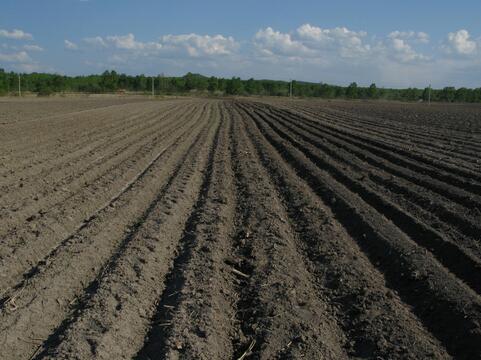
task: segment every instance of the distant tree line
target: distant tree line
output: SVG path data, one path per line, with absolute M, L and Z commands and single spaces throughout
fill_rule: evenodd
M 359 86 L 354 82 L 347 87 L 318 83 L 292 81 L 292 96 L 301 97 L 316 97 L 330 99 L 338 98 L 357 99 L 380 99 L 406 101 L 427 101 L 430 95 L 431 101 L 456 102 L 481 102 L 481 88 L 463 88 L 446 87 L 442 89 L 426 89 L 410 88 L 404 89 L 378 88 L 374 83 L 368 87 Z M 22 91 L 36 93 L 40 95 L 49 95 L 55 93 L 70 92 L 93 93 L 136 92 L 150 93 L 152 86 L 152 77 L 144 75 L 132 76 L 111 71 L 106 71 L 99 75 L 75 76 L 66 76 L 55 74 L 40 73 L 20 74 Z M 229 79 L 213 77 L 206 77 L 198 74 L 188 73 L 181 77 L 164 77 L 158 76 L 154 78 L 154 87 L 156 94 L 164 94 L 169 95 L 195 93 L 200 93 L 220 95 L 253 95 L 276 96 L 289 96 L 290 83 L 285 81 L 242 79 L 235 77 Z M 18 87 L 18 74 L 0 69 L 0 95 L 16 94 Z

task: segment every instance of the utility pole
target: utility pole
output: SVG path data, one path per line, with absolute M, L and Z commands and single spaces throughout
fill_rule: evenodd
M 20 72 L 18 75 L 18 92 L 20 98 L 21 96 L 21 81 Z
M 428 94 L 428 105 L 432 104 L 431 103 L 431 84 L 429 85 Z
M 292 87 L 293 89 L 293 82 L 291 78 L 290 82 L 289 91 L 289 97 L 292 98 L 292 94 L 293 90 Z
M 154 88 L 154 78 L 152 75 L 152 97 L 156 96 L 155 95 Z
M 159 77 L 159 93 L 162 93 L 164 89 L 164 73 L 161 73 Z

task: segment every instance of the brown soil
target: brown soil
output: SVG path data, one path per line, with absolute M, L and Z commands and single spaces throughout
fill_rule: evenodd
M 0 345 L 2 359 L 446 359 L 475 359 L 481 357 L 481 153 L 481 122 L 474 107 L 425 106 L 404 104 L 269 100 L 263 101 L 190 99 L 155 101 L 126 100 L 92 99 L 22 100 L 22 113 L 17 100 L 0 102 Z

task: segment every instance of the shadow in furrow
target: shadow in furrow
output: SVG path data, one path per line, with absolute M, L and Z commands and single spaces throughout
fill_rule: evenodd
M 320 168 L 325 170 L 337 181 L 353 191 L 357 194 L 368 204 L 388 218 L 413 240 L 433 253 L 438 259 L 443 264 L 479 294 L 481 294 L 481 282 L 479 281 L 481 274 L 481 267 L 478 261 L 471 256 L 462 251 L 458 246 L 444 239 L 442 235 L 427 226 L 403 211 L 386 199 L 357 182 L 351 177 L 324 159 L 319 155 L 313 153 L 309 148 L 293 138 L 293 137 L 280 129 L 269 119 L 262 113 L 256 112 L 280 137 L 291 143 L 305 154 L 305 156 Z

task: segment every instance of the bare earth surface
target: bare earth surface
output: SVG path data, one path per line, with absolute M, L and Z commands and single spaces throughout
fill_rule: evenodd
M 333 102 L 273 99 L 239 100 L 184 99 L 157 101 L 113 99 L 2 100 L 0 109 L 0 359 L 479 359 L 481 350 L 481 110 L 476 106 Z

